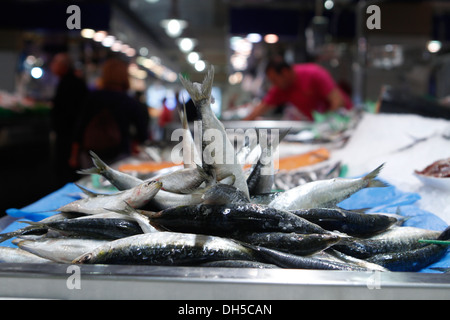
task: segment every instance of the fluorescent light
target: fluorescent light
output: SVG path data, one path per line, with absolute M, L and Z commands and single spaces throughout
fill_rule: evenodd
M 115 40 L 115 37 L 111 35 L 109 35 L 105 37 L 102 41 L 102 45 L 105 47 L 110 47 L 114 44 Z
M 38 67 L 35 67 L 31 69 L 31 76 L 35 79 L 39 79 L 43 76 L 43 72 L 42 68 Z
M 206 63 L 204 61 L 200 60 L 195 63 L 195 69 L 199 72 L 203 71 L 206 67 Z
M 190 52 L 187 57 L 189 63 L 194 64 L 200 59 L 200 57 L 198 53 L 196 52 Z
M 90 29 L 82 29 L 81 32 L 81 36 L 84 38 L 88 39 L 92 39 L 94 36 L 96 32 L 94 31 L 96 30 Z
M 256 33 L 251 33 L 247 35 L 246 39 L 252 43 L 258 43 L 262 40 L 262 36 L 260 34 Z
M 105 38 L 107 36 L 107 32 L 105 31 L 98 31 L 94 34 L 93 39 L 94 41 L 98 42 L 102 42 Z

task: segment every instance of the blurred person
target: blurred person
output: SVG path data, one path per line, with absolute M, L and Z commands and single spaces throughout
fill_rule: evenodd
M 167 124 L 172 122 L 173 120 L 173 112 L 171 111 L 167 105 L 167 99 L 165 98 L 163 98 L 162 103 L 162 111 L 160 116 L 158 120 L 158 123 L 159 127 L 164 128 Z
M 51 129 L 54 135 L 55 142 L 55 157 L 54 155 L 56 179 L 59 185 L 75 180 L 77 176 L 74 169 L 69 166 L 69 162 L 75 127 L 74 119 L 78 118 L 81 111 L 81 104 L 87 95 L 88 91 L 85 81 L 76 75 L 74 68 L 73 61 L 67 53 L 57 53 L 51 61 L 50 68 L 51 72 L 59 78 L 59 82 L 57 86 L 53 100 L 53 104 L 50 115 L 51 123 Z
M 130 87 L 128 69 L 128 63 L 119 59 L 111 58 L 104 63 L 98 89 L 90 93 L 83 106 L 83 110 L 75 132 L 75 141 L 72 146 L 70 165 L 75 168 L 84 168 L 92 166 L 88 151 L 93 151 L 104 161 L 109 164 L 124 158 L 137 151 L 136 146 L 145 142 L 148 138 L 149 113 L 146 107 L 127 94 Z
M 351 109 L 352 105 L 350 98 L 344 91 L 340 89 L 331 76 L 324 68 L 314 63 L 296 64 L 291 66 L 282 60 L 276 59 L 268 63 L 266 70 L 266 75 L 272 86 L 266 94 L 261 103 L 257 105 L 244 120 L 254 120 L 280 105 L 287 103 L 293 105 L 304 120 L 313 120 L 313 112 L 338 111 L 340 108 Z

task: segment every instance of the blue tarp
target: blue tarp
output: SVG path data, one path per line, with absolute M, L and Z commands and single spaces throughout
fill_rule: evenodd
M 447 223 L 432 213 L 421 209 L 415 204 L 420 198 L 419 194 L 404 192 L 393 186 L 389 186 L 382 188 L 369 188 L 361 190 L 339 204 L 339 206 L 345 209 L 356 209 L 369 208 L 368 212 L 378 212 L 398 214 L 409 218 L 404 223 L 405 226 L 409 226 L 433 230 L 442 231 L 448 226 Z M 39 221 L 56 213 L 55 210 L 62 206 L 79 198 L 80 189 L 74 183 L 69 183 L 60 189 L 50 194 L 36 202 L 22 209 L 8 209 L 7 214 L 13 217 L 20 218 L 2 231 L 4 233 L 13 231 L 24 227 L 25 224 L 18 222 L 24 220 Z M 431 269 L 437 267 L 446 268 L 450 268 L 450 252 L 445 257 L 438 262 L 420 271 L 430 273 L 439 273 L 440 271 Z M 3 246 L 14 246 L 9 239 L 1 244 Z

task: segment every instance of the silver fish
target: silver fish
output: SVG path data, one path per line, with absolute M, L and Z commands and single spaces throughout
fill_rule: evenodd
M 271 202 L 269 206 L 279 209 L 288 210 L 292 210 L 316 208 L 324 208 L 335 207 L 336 204 L 344 200 L 361 189 L 369 187 L 385 187 L 386 185 L 378 180 L 374 180 L 384 165 L 381 165 L 370 173 L 363 177 L 356 179 L 336 178 L 332 179 L 315 181 L 304 184 L 284 192 Z
M 231 240 L 223 238 L 211 236 L 182 233 L 164 232 L 159 232 L 133 236 L 113 241 L 99 247 L 75 259 L 72 263 L 91 264 L 136 264 L 159 265 L 196 265 L 203 262 L 219 260 L 254 260 L 253 251 Z
M 0 263 L 30 263 L 43 264 L 52 263 L 52 261 L 47 259 L 42 258 L 19 248 L 5 247 L 0 247 Z
M 74 238 L 44 238 L 37 240 L 19 240 L 17 243 L 18 247 L 39 257 L 59 263 L 71 263 L 74 259 L 87 252 L 89 252 L 99 246 L 109 242 L 108 240 L 98 240 Z
M 233 145 L 229 139 L 222 123 L 217 118 L 211 108 L 211 96 L 214 74 L 214 69 L 212 66 L 208 71 L 206 76 L 202 84 L 197 83 L 193 83 L 184 78 L 180 74 L 180 80 L 192 99 L 201 116 L 202 130 L 202 153 L 203 157 L 202 162 L 202 167 L 209 165 L 213 167 L 216 172 L 216 176 L 219 181 L 228 176 L 234 175 L 236 180 L 234 186 L 243 192 L 249 198 L 249 193 L 245 175 L 243 170 L 237 159 Z M 219 134 L 221 136 L 213 138 L 221 141 L 215 141 L 214 145 L 222 145 L 222 150 L 216 150 L 216 153 L 223 153 L 222 156 L 216 154 L 216 158 L 212 159 L 206 158 L 208 154 L 209 145 L 204 142 L 211 132 Z
M 111 194 L 96 194 L 88 191 L 82 188 L 83 191 L 89 193 L 89 197 L 74 201 L 63 206 L 55 211 L 68 212 L 78 212 L 88 214 L 106 213 L 106 209 L 123 209 L 127 204 L 135 208 L 139 208 L 142 207 L 155 197 L 155 196 L 160 190 L 162 186 L 162 182 L 153 181 L 145 182 L 131 189 L 126 190 Z

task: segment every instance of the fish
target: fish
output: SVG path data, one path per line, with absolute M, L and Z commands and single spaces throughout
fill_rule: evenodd
M 119 190 L 126 190 L 135 187 L 139 185 L 144 182 L 142 180 L 129 174 L 121 172 L 112 168 L 102 161 L 99 156 L 92 151 L 89 152 L 94 166 L 93 168 L 78 170 L 77 173 L 87 175 L 97 174 L 102 176 L 110 182 L 114 186 Z
M 269 206 L 279 209 L 288 210 L 292 210 L 316 208 L 323 208 L 336 207 L 337 204 L 363 188 L 374 187 L 387 187 L 385 183 L 375 179 L 384 165 L 383 164 L 362 178 L 353 179 L 341 178 L 337 178 L 314 181 L 295 187 L 284 192 L 270 203 Z
M 314 223 L 319 225 L 327 230 L 336 230 L 354 236 L 366 236 L 375 234 L 386 230 L 393 225 L 397 223 L 397 219 L 391 216 L 376 214 L 361 213 L 356 211 L 346 210 L 339 208 L 312 208 L 310 209 L 302 209 L 289 211 L 294 214 Z
M 229 139 L 222 123 L 217 118 L 211 108 L 212 97 L 211 94 L 214 76 L 214 67 L 211 66 L 208 71 L 202 84 L 198 83 L 193 83 L 186 79 L 180 74 L 179 78 L 182 84 L 189 94 L 201 117 L 202 131 L 202 167 L 211 166 L 216 173 L 217 180 L 220 180 L 233 174 L 235 178 L 234 186 L 243 192 L 249 198 L 249 192 L 244 172 L 241 165 L 238 163 L 234 147 Z M 212 138 L 217 139 L 214 143 L 207 143 L 210 133 L 214 134 Z M 215 151 L 215 157 L 211 156 Z M 215 136 L 217 133 L 219 137 Z
M 251 203 L 264 205 L 268 205 L 275 199 L 280 195 L 283 193 L 279 191 L 274 191 L 276 192 L 265 193 L 263 194 L 251 195 L 250 200 Z
M 52 261 L 47 259 L 42 258 L 19 248 L 7 247 L 0 247 L 0 263 L 24 263 L 41 264 L 45 264 L 52 263 Z
M 348 241 L 344 240 L 332 247 L 335 249 L 350 256 L 362 259 L 366 259 L 374 255 L 395 252 L 414 250 L 425 246 L 427 245 L 418 241 L 422 239 L 436 240 L 441 234 L 441 232 L 437 231 L 413 227 L 402 226 L 400 227 L 393 227 L 377 235 L 367 238 L 349 238 Z
M 199 266 L 202 267 L 226 268 L 243 268 L 264 269 L 277 269 L 281 268 L 273 264 L 258 262 L 259 261 L 237 260 L 221 260 L 219 261 L 212 261 L 200 264 Z
M 81 255 L 94 249 L 99 246 L 109 242 L 109 240 L 101 240 L 77 238 L 65 238 L 45 238 L 33 240 L 24 240 L 18 239 L 17 244 L 18 247 L 23 250 L 31 253 L 37 256 L 57 263 L 66 263 L 68 264 Z
M 35 222 L 27 221 L 26 223 L 39 228 L 46 228 L 51 230 L 55 230 L 70 234 L 87 237 L 95 239 L 117 239 L 143 233 L 138 223 L 125 219 L 92 218 L 90 219 L 74 219 L 50 222 Z
M 183 100 L 183 108 L 181 108 L 181 105 L 178 105 L 178 111 L 180 119 L 182 124 L 183 132 L 183 162 L 184 168 L 195 168 L 201 165 L 202 161 L 201 156 L 198 149 L 191 132 L 189 126 L 187 118 L 186 106 Z
M 241 191 L 235 187 L 231 185 L 219 183 L 209 188 L 202 194 L 203 204 L 212 204 L 221 205 L 219 204 L 225 205 L 231 203 L 250 203 L 248 197 Z
M 338 261 L 355 265 L 365 268 L 368 270 L 374 271 L 389 272 L 390 270 L 378 264 L 374 263 L 361 259 L 356 258 L 345 254 L 336 250 L 331 247 L 321 252 L 329 259 L 336 258 L 336 261 Z
M 140 213 L 146 216 L 150 219 L 150 223 L 157 228 L 165 229 L 174 232 L 181 232 L 199 234 L 208 234 L 218 236 L 224 236 L 232 238 L 237 235 L 259 232 L 286 232 L 326 234 L 331 234 L 331 232 L 324 229 L 317 225 L 312 223 L 289 212 L 260 205 L 245 203 L 231 204 L 223 205 L 203 204 L 173 207 L 157 212 L 139 210 Z
M 160 190 L 150 202 L 142 208 L 151 211 L 155 211 L 167 209 L 173 207 L 189 205 L 195 205 L 203 202 L 202 196 L 204 195 L 200 192 L 195 192 L 188 194 L 181 194 L 170 192 L 164 190 Z
M 253 233 L 236 238 L 240 241 L 254 245 L 278 250 L 280 251 L 303 256 L 308 255 L 327 249 L 340 241 L 342 239 L 338 235 L 332 234 L 307 234 L 276 232 L 265 232 L 261 233 Z
M 268 145 L 263 148 L 258 160 L 247 179 L 247 183 L 250 195 L 263 194 L 270 193 L 274 184 L 274 176 L 275 172 L 274 163 L 274 159 L 273 155 L 276 151 L 281 140 L 288 134 L 289 130 L 283 130 L 281 135 L 276 134 L 270 133 L 273 135 Z M 266 140 L 263 137 L 262 141 Z
M 253 251 L 232 240 L 224 238 L 212 236 L 183 233 L 165 232 L 159 232 L 132 236 L 112 241 L 80 256 L 71 262 L 75 264 L 123 264 L 127 265 L 132 264 L 157 265 L 170 266 L 189 266 L 196 265 L 210 261 L 225 260 L 255 260 Z
M 88 197 L 73 201 L 57 209 L 56 211 L 67 212 L 78 212 L 88 214 L 106 213 L 106 209 L 112 208 L 121 209 L 125 207 L 125 203 L 133 207 L 139 208 L 142 207 L 150 201 L 159 192 L 162 187 L 162 183 L 157 181 L 151 181 L 142 183 L 135 187 L 127 190 L 109 194 L 99 194 L 91 192 L 80 186 L 79 186 L 84 192 L 88 194 Z

